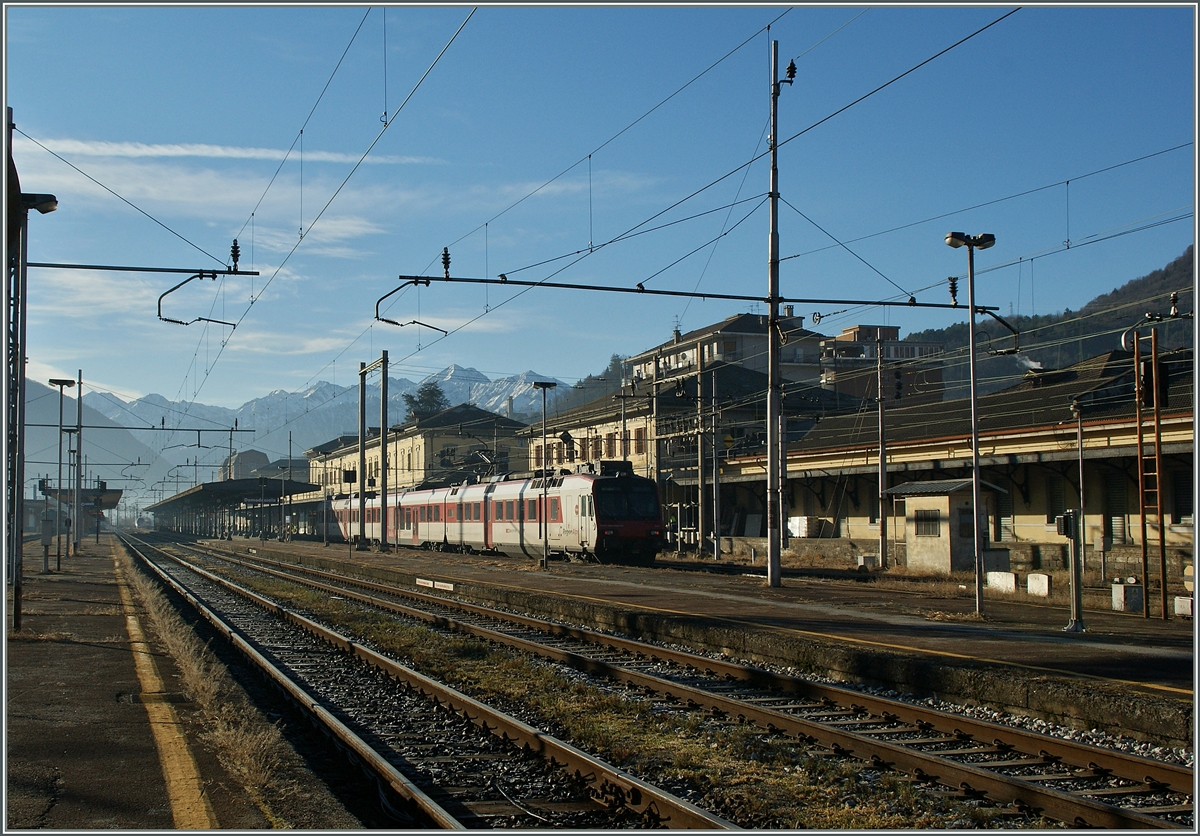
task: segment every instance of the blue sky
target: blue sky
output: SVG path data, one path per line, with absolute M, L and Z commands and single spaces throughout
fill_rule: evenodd
M 1012 10 L 1002 6 L 479 7 L 455 38 L 472 7 L 66 7 L 6 6 L 6 97 L 18 129 L 13 148 L 24 191 L 56 193 L 59 211 L 31 218 L 30 261 L 212 269 L 227 261 L 231 240 L 239 238 L 243 267 L 263 275 L 191 283 L 165 299 L 164 316 L 239 321 L 237 329 L 199 322 L 183 328 L 157 319 L 157 298 L 182 276 L 41 269 L 30 270 L 29 375 L 40 379 L 83 371 L 85 384 L 129 398 L 151 392 L 231 407 L 274 389 L 299 390 L 320 380 L 354 383 L 358 366 L 388 348 L 395 375 L 417 379 L 455 362 L 498 377 L 530 370 L 570 381 L 604 369 L 612 353 L 635 354 L 685 331 L 752 308 L 752 303 L 691 302 L 610 294 L 436 285 L 391 296 L 388 319 L 428 322 L 452 333 L 374 322 L 375 300 L 397 287 L 397 274 L 441 274 L 440 252 L 449 246 L 456 276 L 515 278 L 766 296 L 768 159 L 737 169 L 767 149 L 770 39 L 780 41 L 781 69 L 795 57 L 799 74 L 780 96 L 781 255 L 781 290 L 785 297 L 948 300 L 945 277 L 966 274 L 966 256 L 942 243 L 946 231 L 993 232 L 999 243 L 978 256 L 978 302 L 1022 314 L 1062 311 L 1167 264 L 1195 239 L 1195 12 L 1193 7 L 1026 7 L 830 120 L 807 128 Z M 946 312 L 801 304 L 796 313 L 830 313 L 818 329 L 831 335 L 855 323 L 899 325 L 902 334 L 964 319 Z M 681 223 L 596 249 L 733 171 L 641 229 Z M 34 143 L 26 134 L 136 206 L 135 210 Z

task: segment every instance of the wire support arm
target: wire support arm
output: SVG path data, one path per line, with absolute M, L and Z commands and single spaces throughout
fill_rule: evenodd
M 379 303 L 402 288 L 411 285 L 429 286 L 430 282 L 528 287 L 539 287 L 602 292 L 635 294 L 707 300 L 766 302 L 829 305 L 853 305 L 891 307 L 911 307 L 945 309 L 954 309 L 956 305 L 936 303 L 922 303 L 909 300 L 900 301 L 777 297 L 773 300 L 763 296 L 647 289 L 640 284 L 632 288 L 557 282 L 512 280 L 501 274 L 499 279 L 449 277 L 400 276 L 402 285 L 380 299 L 376 306 L 376 319 L 392 322 L 379 316 L 378 311 Z M 976 311 L 989 313 L 999 308 L 976 305 Z
M 190 321 L 185 321 L 163 316 L 162 311 L 162 302 L 165 297 L 193 280 L 208 278 L 215 280 L 217 275 L 217 271 L 200 271 L 174 286 L 162 294 L 158 300 L 158 318 L 163 321 L 186 326 L 198 322 L 208 322 L 225 325 L 235 329 L 237 324 L 229 322 L 203 317 L 197 317 Z
M 430 279 L 423 277 L 413 277 L 399 276 L 403 283 L 377 300 L 375 308 L 375 320 L 402 327 L 414 324 L 435 330 L 447 335 L 447 330 L 416 320 L 403 323 L 380 315 L 380 307 L 384 300 L 407 287 L 412 286 L 429 286 Z

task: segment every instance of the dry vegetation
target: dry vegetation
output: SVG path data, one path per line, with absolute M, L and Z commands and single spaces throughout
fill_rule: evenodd
M 134 569 L 128 556 L 122 552 L 118 559 L 121 571 L 138 601 L 145 610 L 146 620 L 159 644 L 173 660 L 178 670 L 184 695 L 195 704 L 204 742 L 212 748 L 222 765 L 239 783 L 273 828 L 290 828 L 298 826 L 291 818 L 291 802 L 300 790 L 282 764 L 296 756 L 277 728 L 263 717 L 233 681 L 224 666 L 199 639 L 162 594 L 145 575 Z

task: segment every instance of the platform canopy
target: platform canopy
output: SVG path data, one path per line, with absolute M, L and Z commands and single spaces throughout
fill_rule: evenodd
M 145 510 L 158 514 L 166 515 L 233 507 L 243 504 L 258 504 L 262 502 L 277 502 L 284 497 L 318 491 L 319 485 L 298 481 L 263 477 L 226 480 L 200 484 L 149 506 Z
M 83 487 L 79 493 L 80 505 L 84 513 L 98 513 L 115 508 L 119 503 L 123 493 L 122 489 L 93 488 Z M 65 507 L 74 503 L 74 493 L 70 487 L 61 489 L 55 489 L 51 488 L 44 491 L 46 496 L 55 500 Z

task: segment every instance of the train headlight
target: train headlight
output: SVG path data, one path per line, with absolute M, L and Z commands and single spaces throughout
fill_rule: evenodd
M 602 532 L 606 536 L 615 536 L 616 532 L 613 530 L 606 530 Z
M 648 536 L 653 537 L 657 537 L 661 536 L 661 532 L 658 530 L 652 530 L 648 532 Z

